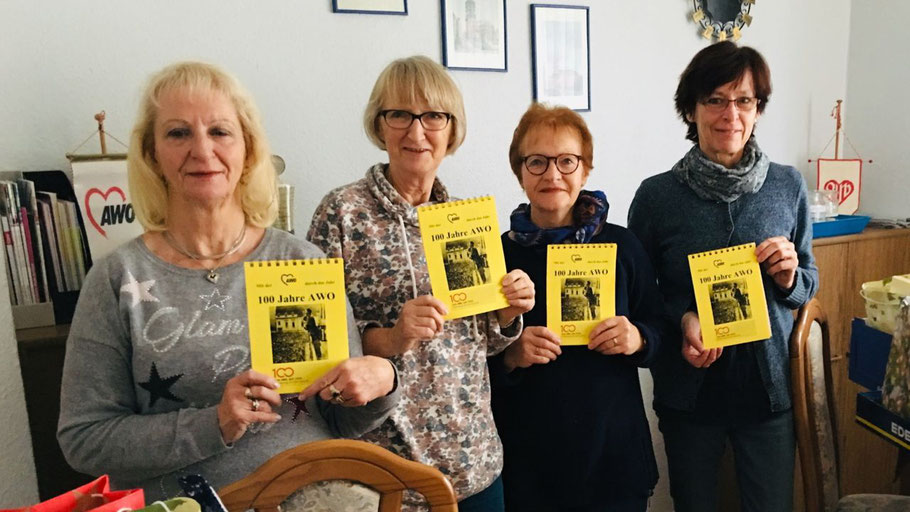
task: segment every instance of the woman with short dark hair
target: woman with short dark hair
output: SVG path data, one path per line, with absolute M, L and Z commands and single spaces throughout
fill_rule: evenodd
M 766 511 L 791 510 L 795 445 L 790 399 L 788 341 L 793 323 L 792 311 L 809 301 L 818 288 L 818 275 L 811 249 L 811 226 L 808 214 L 806 182 L 795 168 L 771 162 L 758 145 L 753 130 L 769 101 L 771 86 L 768 66 L 756 50 L 725 41 L 700 50 L 681 75 L 676 94 L 676 110 L 688 127 L 687 138 L 695 144 L 671 170 L 645 180 L 638 189 L 629 211 L 629 228 L 638 236 L 653 261 L 669 314 L 680 330 L 666 342 L 652 369 L 656 409 L 668 459 L 671 492 L 677 512 L 716 510 L 718 466 L 728 438 L 734 450 L 742 511 Z M 707 349 L 703 346 L 687 255 L 754 241 L 768 305 L 772 334 L 769 339 L 723 348 Z

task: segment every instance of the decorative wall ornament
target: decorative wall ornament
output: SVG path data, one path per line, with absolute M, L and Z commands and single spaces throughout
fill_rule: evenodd
M 700 33 L 704 39 L 722 41 L 729 39 L 736 41 L 740 39 L 742 29 L 746 26 L 750 26 L 752 21 L 750 10 L 756 0 L 693 0 L 694 8 L 692 15 L 692 20 L 701 26 Z

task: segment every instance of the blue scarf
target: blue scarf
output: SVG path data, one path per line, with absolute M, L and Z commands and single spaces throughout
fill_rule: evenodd
M 582 190 L 579 195 L 573 208 L 573 225 L 554 228 L 541 228 L 532 222 L 530 215 L 531 210 L 529 203 L 522 203 L 513 211 L 510 217 L 511 226 L 508 235 L 510 239 L 525 247 L 565 243 L 588 243 L 594 236 L 600 232 L 606 222 L 609 205 L 605 194 L 601 191 L 590 191 Z

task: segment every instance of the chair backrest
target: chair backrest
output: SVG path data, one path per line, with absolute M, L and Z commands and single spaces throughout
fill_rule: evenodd
M 800 309 L 790 339 L 790 354 L 794 423 L 807 512 L 820 512 L 834 510 L 839 497 L 839 482 L 836 441 L 836 420 L 830 360 L 830 342 L 827 318 L 817 299 L 813 299 Z
M 361 441 L 342 439 L 335 439 L 307 443 L 277 454 L 248 476 L 219 490 L 219 495 L 229 512 L 240 512 L 252 509 L 262 512 L 278 512 L 280 504 L 297 490 L 311 483 L 330 480 L 351 480 L 368 486 L 380 494 L 379 512 L 401 511 L 403 492 L 409 488 L 424 495 L 432 512 L 457 512 L 457 501 L 452 486 L 440 471 L 432 467 L 405 459 L 377 446 Z

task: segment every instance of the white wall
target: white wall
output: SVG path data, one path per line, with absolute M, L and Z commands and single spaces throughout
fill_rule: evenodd
M 136 110 L 138 96 L 148 74 L 178 59 L 202 59 L 217 63 L 236 74 L 258 100 L 274 152 L 283 156 L 289 165 L 283 180 L 297 186 L 297 232 L 304 232 L 317 202 L 327 190 L 356 179 L 385 155 L 367 143 L 359 119 L 375 77 L 390 59 L 420 52 L 441 60 L 438 0 L 409 0 L 409 16 L 332 14 L 329 0 L 274 0 L 267 2 L 220 0 L 129 2 L 108 0 L 0 2 L 0 68 L 3 72 L 0 99 L 0 171 L 66 168 L 65 155 L 94 130 L 93 114 L 106 109 L 108 131 L 126 142 Z M 689 17 L 691 1 L 627 2 L 578 0 L 564 3 L 591 5 L 592 112 L 584 114 L 595 138 L 595 168 L 588 187 L 606 189 L 612 204 L 611 221 L 622 224 L 635 189 L 643 178 L 668 169 L 688 148 L 683 124 L 675 118 L 672 100 L 677 78 L 692 55 L 705 45 Z M 760 2 L 752 8 L 755 20 L 740 42 L 760 49 L 771 65 L 775 94 L 757 129 L 760 143 L 775 161 L 793 164 L 811 177 L 807 158 L 816 156 L 830 136 L 829 107 L 845 93 L 850 0 L 808 0 L 800 2 Z M 439 174 L 454 194 L 463 197 L 496 193 L 502 228 L 522 195 L 508 167 L 507 151 L 514 125 L 531 100 L 529 1 L 508 1 L 508 73 L 454 71 L 466 99 L 469 135 L 462 149 L 444 162 Z M 22 472 L 9 470 L 5 463 L 0 469 L 0 482 L 23 481 Z M 666 489 L 660 487 L 654 510 L 666 510 Z M 28 432 L 17 430 L 23 444 Z
M 910 3 L 903 0 L 864 0 L 853 2 L 850 33 L 847 99 L 848 110 L 844 120 L 844 128 L 851 142 L 862 157 L 873 160 L 872 164 L 864 162 L 863 167 L 860 212 L 878 217 L 897 218 L 910 218 L 910 145 L 906 142 L 910 132 L 910 101 L 906 101 L 910 79 L 910 66 L 908 62 L 910 51 L 910 33 L 901 21 L 910 18 Z M 849 158 L 855 154 L 845 141 L 840 146 Z

